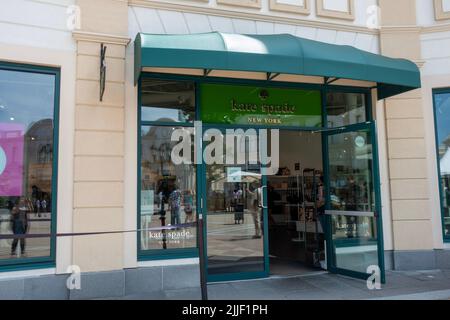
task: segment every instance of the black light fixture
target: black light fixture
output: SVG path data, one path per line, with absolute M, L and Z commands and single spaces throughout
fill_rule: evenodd
M 100 59 L 100 103 L 101 101 L 102 103 L 105 90 L 106 78 L 106 52 L 107 48 L 102 42 L 101 46 Z

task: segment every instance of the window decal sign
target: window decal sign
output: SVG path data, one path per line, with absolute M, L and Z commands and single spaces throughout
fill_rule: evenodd
M 23 175 L 24 137 L 24 130 L 23 125 L 19 124 L 4 123 L 0 123 L 0 196 L 21 196 L 23 193 Z

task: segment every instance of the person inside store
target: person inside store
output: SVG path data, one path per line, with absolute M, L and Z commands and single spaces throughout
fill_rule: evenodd
M 169 203 L 171 214 L 171 225 L 176 225 L 180 224 L 180 211 L 182 196 L 181 191 L 179 190 L 177 185 L 175 184 L 172 192 L 170 193 L 169 198 Z
M 324 232 L 325 234 L 325 229 L 326 225 L 325 220 L 326 217 L 325 212 L 325 203 L 324 182 L 324 177 L 320 175 L 319 182 L 317 188 L 317 200 L 316 198 L 317 204 L 317 212 L 319 221 Z
M 261 198 L 262 200 L 261 193 L 261 188 L 256 185 L 253 182 L 247 190 L 246 190 L 248 194 L 248 203 L 249 207 L 253 220 L 255 228 L 255 234 L 253 238 L 257 239 L 261 238 L 262 233 L 261 222 L 261 217 L 260 212 L 262 207 Z
M 27 234 L 29 226 L 28 219 L 28 214 L 31 210 L 31 208 L 27 201 L 24 197 L 20 197 L 11 211 L 12 219 L 12 230 L 14 235 L 22 236 Z M 26 247 L 26 239 L 22 237 L 17 237 L 19 238 L 14 238 L 11 248 L 11 255 L 15 255 L 17 248 L 18 244 L 20 243 L 21 254 L 24 255 Z

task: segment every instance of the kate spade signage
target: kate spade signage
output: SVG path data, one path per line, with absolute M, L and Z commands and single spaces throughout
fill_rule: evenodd
M 200 97 L 202 121 L 206 123 L 246 124 L 284 126 L 313 127 L 321 127 L 321 98 L 320 91 L 309 90 L 274 88 L 266 88 L 250 86 L 239 86 L 216 84 L 202 84 Z

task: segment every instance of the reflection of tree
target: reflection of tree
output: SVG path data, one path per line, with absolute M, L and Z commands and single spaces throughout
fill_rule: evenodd
M 172 161 L 171 157 L 172 149 L 178 142 L 171 142 L 171 137 L 174 130 L 180 128 L 163 126 L 153 126 L 147 131 L 142 132 L 142 157 L 141 161 L 142 179 L 142 188 L 146 190 L 157 190 L 161 180 L 170 180 L 172 185 L 176 182 L 181 190 L 192 190 L 195 194 L 195 165 L 175 165 Z

